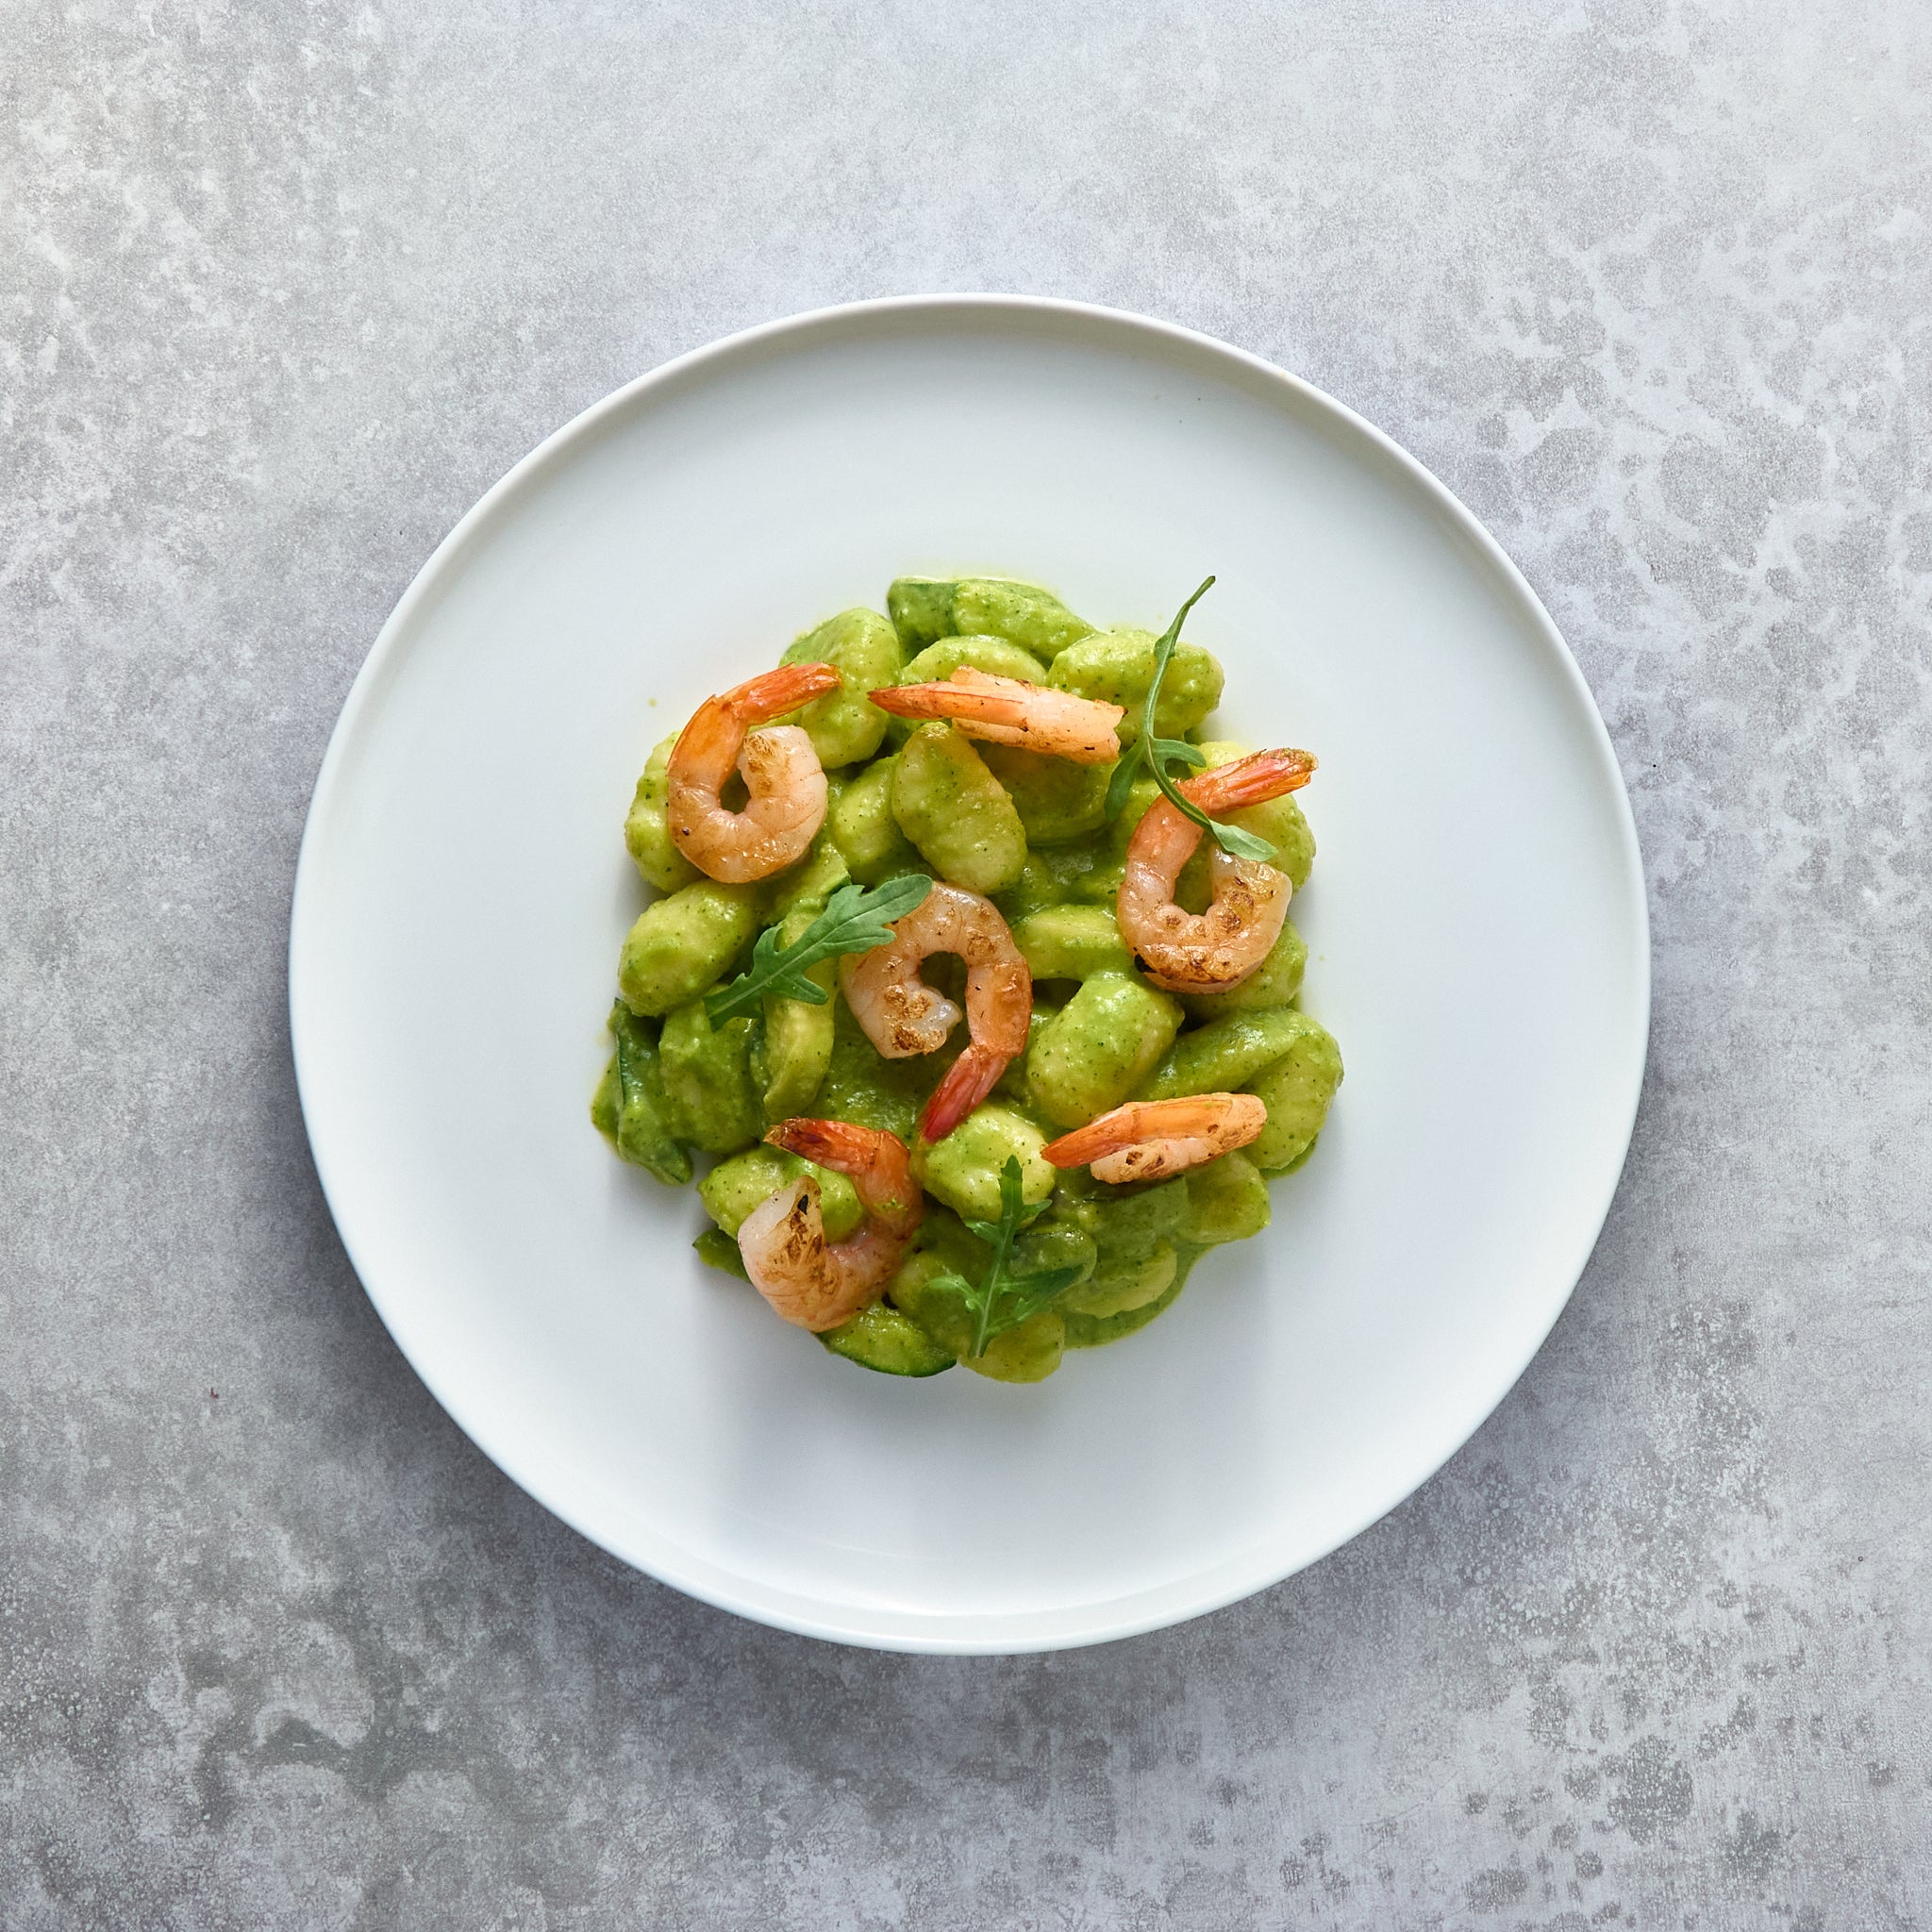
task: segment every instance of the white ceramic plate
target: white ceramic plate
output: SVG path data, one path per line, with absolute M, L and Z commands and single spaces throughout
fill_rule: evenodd
M 294 897 L 290 998 L 302 1102 L 323 1185 L 360 1277 L 400 1347 L 458 1424 L 516 1482 L 604 1548 L 696 1597 L 791 1630 L 900 1650 L 1009 1652 L 1100 1641 L 1191 1617 L 1285 1577 L 1370 1524 L 1434 1473 L 1496 1406 L 1548 1332 L 1591 1249 L 1625 1156 L 1645 1051 L 1649 958 L 1640 858 L 1619 771 L 1589 692 L 1545 612 L 1474 518 L 1389 440 L 1308 386 L 1215 341 L 1113 311 L 1004 297 L 867 303 L 756 329 L 665 366 L 591 408 L 520 464 L 450 534 L 396 608 L 352 691 L 317 782 Z M 771 664 L 795 633 L 907 573 L 1008 575 L 1050 584 L 1091 621 L 1157 626 L 1208 571 L 1220 576 L 1188 630 L 1225 663 L 1229 734 L 1314 748 L 1323 766 L 1306 800 L 1321 856 L 1293 913 L 1312 948 L 1304 1003 L 1340 1037 L 1349 1074 L 1314 1159 L 1275 1190 L 1272 1229 L 1203 1260 L 1174 1308 L 1136 1338 L 1068 1358 L 1044 1385 L 1003 1387 L 964 1372 L 901 1382 L 839 1361 L 691 1254 L 699 1204 L 617 1163 L 587 1121 L 621 937 L 644 900 L 619 833 L 645 754 L 706 695 Z

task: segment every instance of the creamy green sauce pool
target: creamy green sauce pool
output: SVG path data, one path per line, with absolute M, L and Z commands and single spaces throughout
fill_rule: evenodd
M 1307 780 L 1307 754 L 1254 756 L 1212 728 L 1224 673 L 1207 649 L 1140 629 L 1095 630 L 1043 590 L 1007 580 L 900 578 L 878 611 L 848 609 L 796 640 L 773 673 L 722 697 L 650 753 L 625 824 L 625 843 L 654 897 L 623 941 L 611 1052 L 591 1116 L 619 1156 L 669 1186 L 692 1182 L 711 1223 L 695 1246 L 841 1357 L 881 1373 L 923 1377 L 960 1364 L 996 1380 L 1040 1381 L 1066 1351 L 1122 1339 L 1172 1307 L 1203 1253 L 1268 1227 L 1271 1182 L 1308 1158 L 1343 1073 L 1337 1042 L 1300 1005 L 1307 949 L 1281 908 L 1308 880 L 1316 844 L 1294 795 L 1219 808 L 1212 801 Z M 809 689 L 808 701 L 769 720 L 758 709 Z M 1095 1168 L 1151 1173 L 1150 1179 L 1096 1178 Z M 936 1048 L 920 1044 L 965 1007 Z

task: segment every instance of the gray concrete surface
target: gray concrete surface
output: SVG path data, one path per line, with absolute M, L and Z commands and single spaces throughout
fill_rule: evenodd
M 449 1927 L 1904 1927 L 1932 1921 L 1926 1369 L 1932 1359 L 1927 809 L 1932 16 L 1923 5 L 1471 4 L 732 5 L 0 0 L 0 1912 L 8 1928 Z M 1550 604 L 1599 695 L 1630 781 L 1650 872 L 1657 956 L 1652 1075 L 1629 1168 L 1600 1250 L 1557 1334 L 1494 1420 L 1421 1495 L 1311 1574 L 1192 1626 L 1092 1652 L 1014 1661 L 919 1661 L 841 1651 L 728 1620 L 623 1571 L 524 1499 L 471 1448 L 402 1364 L 357 1287 L 320 1200 L 295 1108 L 282 1008 L 286 904 L 308 790 L 340 700 L 390 604 L 460 510 L 539 437 L 636 371 L 752 321 L 880 291 L 985 288 L 1068 293 L 1184 320 L 1281 360 L 1388 426 L 1486 518 Z

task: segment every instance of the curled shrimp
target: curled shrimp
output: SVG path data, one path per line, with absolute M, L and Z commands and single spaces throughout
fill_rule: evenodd
M 1211 855 L 1212 900 L 1205 913 L 1189 913 L 1173 899 L 1176 881 L 1204 832 L 1163 797 L 1156 800 L 1140 821 L 1130 840 L 1117 902 L 1119 929 L 1152 983 L 1174 993 L 1227 991 L 1258 968 L 1280 934 L 1292 889 L 1288 875 L 1263 862 L 1233 857 L 1216 844 Z M 1306 785 L 1317 766 L 1310 753 L 1285 749 L 1261 752 L 1184 781 L 1177 789 L 1211 816 L 1282 795 Z
M 1124 708 L 962 665 L 946 681 L 891 687 L 870 692 L 873 704 L 900 717 L 952 720 L 968 736 L 1084 763 L 1109 763 L 1121 755 L 1115 727 L 1124 715 Z
M 841 684 L 840 673 L 825 663 L 781 666 L 706 701 L 688 723 L 671 753 L 667 770 L 667 817 L 672 839 L 685 858 L 715 880 L 741 884 L 765 877 L 802 858 L 823 822 L 827 805 L 827 784 L 808 733 L 796 725 L 752 731 Z M 734 769 L 742 776 L 749 795 L 742 810 L 727 809 L 720 796 Z
M 1213 1092 L 1155 1102 L 1126 1103 L 1051 1142 L 1042 1150 L 1044 1158 L 1059 1169 L 1089 1164 L 1095 1179 L 1109 1183 L 1158 1180 L 1203 1164 L 1257 1139 L 1268 1120 L 1267 1108 L 1259 1097 L 1247 1093 Z
M 847 1006 L 880 1055 L 895 1059 L 932 1052 L 941 1047 L 962 1014 L 958 1006 L 921 979 L 919 967 L 932 954 L 956 953 L 966 964 L 965 1009 L 971 1042 L 937 1086 L 921 1119 L 921 1133 L 928 1142 L 942 1140 L 987 1097 L 1012 1059 L 1026 1047 L 1031 1011 L 1031 973 L 1004 919 L 989 900 L 957 886 L 936 880 L 924 902 L 893 924 L 893 941 L 842 962 L 841 978 Z
M 783 1320 L 816 1333 L 836 1327 L 879 1298 L 923 1219 L 924 1200 L 904 1143 L 891 1133 L 836 1120 L 798 1118 L 782 1122 L 766 1132 L 765 1141 L 850 1177 L 867 1213 L 863 1224 L 842 1241 L 826 1241 L 818 1182 L 805 1174 L 766 1199 L 744 1219 L 739 1233 L 740 1252 L 754 1286 Z

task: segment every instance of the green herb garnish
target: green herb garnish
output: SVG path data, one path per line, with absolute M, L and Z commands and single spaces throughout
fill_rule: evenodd
M 1138 770 L 1144 764 L 1166 798 L 1184 816 L 1213 835 L 1224 849 L 1235 856 L 1266 862 L 1276 857 L 1274 844 L 1241 828 L 1217 821 L 1182 794 L 1166 768 L 1173 762 L 1196 771 L 1207 763 L 1200 750 L 1180 741 L 1159 738 L 1156 732 L 1156 716 L 1160 689 L 1187 614 L 1217 579 L 1210 575 L 1180 608 L 1165 634 L 1158 641 L 1153 675 L 1144 699 L 1140 735 L 1122 756 L 1109 781 L 1105 808 L 1109 821 L 1124 808 Z
M 823 960 L 845 954 L 868 952 L 893 940 L 891 924 L 924 902 L 933 882 L 924 874 L 908 873 L 873 889 L 851 883 L 834 892 L 824 908 L 793 943 L 780 946 L 777 926 L 768 927 L 758 940 L 749 970 L 728 985 L 705 996 L 706 1012 L 713 1027 L 735 1015 L 757 1009 L 767 995 L 799 1000 L 814 1006 L 826 1004 L 830 994 L 808 976 L 808 969 Z
M 966 1227 L 992 1247 L 992 1258 L 983 1281 L 976 1287 L 961 1282 L 968 1305 L 977 1311 L 977 1321 L 969 1357 L 978 1358 L 992 1340 L 1038 1313 L 1082 1276 L 1083 1269 L 1075 1264 L 1025 1273 L 1015 1272 L 1011 1265 L 1012 1246 L 1019 1232 L 1047 1210 L 1051 1197 L 1028 1208 L 1024 1199 L 1022 1170 L 1017 1157 L 1008 1156 L 1000 1174 L 1001 1214 L 997 1224 L 967 1220 Z

